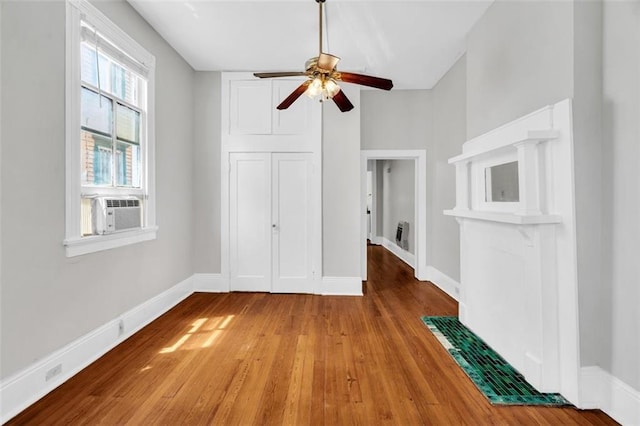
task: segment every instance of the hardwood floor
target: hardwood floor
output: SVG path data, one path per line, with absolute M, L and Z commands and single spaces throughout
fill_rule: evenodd
M 413 425 L 503 424 L 508 425 L 608 425 L 616 423 L 600 411 L 580 411 L 569 408 L 501 407 L 490 405 L 420 321 L 421 315 L 456 315 L 457 303 L 431 284 L 417 282 L 407 266 L 381 247 L 369 246 L 369 276 L 364 297 L 339 297 L 300 295 L 273 295 L 257 293 L 195 294 L 126 341 L 12 420 L 8 424 L 122 424 L 143 425 L 162 424 L 281 425 L 375 425 L 380 424 Z

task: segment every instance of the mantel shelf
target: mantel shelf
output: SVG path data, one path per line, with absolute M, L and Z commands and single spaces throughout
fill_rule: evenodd
M 528 130 L 523 137 L 508 142 L 495 145 L 488 148 L 479 149 L 477 148 L 451 158 L 448 161 L 449 164 L 453 164 L 461 162 L 468 161 L 473 158 L 508 146 L 512 146 L 523 143 L 532 142 L 540 142 L 552 140 L 558 138 L 559 134 L 556 130 L 550 129 L 546 130 Z
M 519 215 L 510 213 L 470 210 L 446 210 L 442 213 L 446 215 L 462 218 L 488 221 L 521 225 L 555 224 L 561 223 L 562 219 L 560 215 Z

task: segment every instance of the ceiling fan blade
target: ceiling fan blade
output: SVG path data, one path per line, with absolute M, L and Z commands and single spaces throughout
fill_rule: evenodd
M 282 110 L 286 109 L 292 105 L 307 89 L 307 88 L 311 81 L 306 81 L 299 86 L 286 98 L 277 106 L 277 110 Z
M 340 80 L 349 83 L 353 83 L 385 90 L 389 90 L 393 87 L 393 83 L 391 80 L 382 78 L 347 72 L 340 72 Z
M 252 74 L 256 77 L 263 78 L 290 77 L 295 76 L 306 76 L 306 72 L 265 72 L 263 73 L 256 73 Z
M 328 71 L 332 71 L 340 60 L 340 58 L 336 56 L 329 54 L 325 53 L 321 53 L 318 58 L 317 64 L 317 68 Z
M 342 90 L 339 90 L 332 98 L 338 107 L 342 112 L 346 112 L 351 110 L 355 107 L 353 105 L 347 97 Z

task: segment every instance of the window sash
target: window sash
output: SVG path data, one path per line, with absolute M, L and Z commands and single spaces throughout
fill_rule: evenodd
M 142 177 L 145 173 L 144 157 L 145 141 L 143 131 L 145 124 L 145 117 L 144 110 L 134 106 L 109 93 L 103 93 L 102 96 L 111 102 L 111 126 L 108 132 L 87 126 L 81 126 L 81 130 L 110 139 L 111 143 L 111 153 L 109 173 L 111 178 L 109 183 L 105 182 L 90 184 L 85 181 L 82 185 L 83 187 L 106 186 L 125 189 L 134 188 L 142 188 L 143 184 Z M 119 168 L 118 147 L 122 144 L 132 145 L 138 147 L 135 165 L 131 165 L 138 168 L 131 172 L 131 184 L 120 184 L 119 173 Z M 138 114 L 137 133 L 138 141 L 133 141 L 118 135 L 118 112 L 119 106 L 126 108 Z M 94 174 L 101 174 L 104 159 L 99 154 L 94 157 L 94 167 L 99 166 L 99 169 L 94 169 Z M 82 89 L 87 89 L 98 94 L 98 89 L 86 84 L 84 81 L 80 83 Z M 78 143 L 81 143 L 79 138 Z
M 94 31 L 91 27 L 91 23 L 83 20 L 81 30 L 81 40 L 94 46 L 98 45 L 98 50 L 107 54 L 118 62 L 143 78 L 148 78 L 149 70 L 147 65 L 135 59 L 116 46 L 106 37 L 98 31 Z
M 155 57 L 116 25 L 87 0 L 66 0 L 66 72 L 65 80 L 66 90 L 65 103 L 66 163 L 65 238 L 66 256 L 71 257 L 155 239 L 157 230 L 156 222 L 155 181 L 155 104 Z M 142 165 L 140 180 L 140 188 L 83 186 L 81 172 L 80 150 L 81 120 L 81 97 L 82 79 L 80 74 L 82 35 L 82 27 L 93 28 L 105 39 L 99 41 L 99 53 L 107 57 L 117 65 L 129 65 L 131 72 L 145 78 L 147 82 L 137 93 L 137 98 L 145 108 L 141 111 L 140 161 Z M 125 195 L 134 196 L 144 201 L 143 214 L 143 228 L 114 234 L 95 236 L 83 236 L 82 199 L 98 196 L 122 196 Z M 135 109 L 140 110 L 127 102 L 119 102 Z M 110 50 L 117 45 L 121 48 L 116 51 Z M 86 40 L 85 45 L 91 46 L 91 40 Z

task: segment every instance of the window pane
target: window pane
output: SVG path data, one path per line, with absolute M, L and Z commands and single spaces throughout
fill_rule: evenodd
M 101 96 L 97 93 L 84 87 L 82 88 L 81 111 L 81 126 L 86 129 L 90 129 L 107 134 L 112 134 L 112 102 L 108 97 Z
M 116 62 L 112 62 L 111 67 L 112 85 L 113 89 L 112 93 L 119 98 L 124 100 L 134 105 L 139 106 L 138 99 L 138 94 L 139 80 L 138 76 Z
M 86 82 L 94 86 L 98 87 L 98 70 L 96 62 L 96 51 L 94 46 L 83 43 L 81 46 L 81 79 Z M 110 60 L 105 56 L 99 53 L 100 89 L 105 91 L 111 93 L 110 76 Z
M 112 185 L 112 141 L 110 138 L 83 130 L 81 133 L 81 181 L 83 185 Z
M 131 142 L 140 143 L 140 113 L 128 107 L 118 104 L 117 107 L 117 137 Z
M 117 155 L 116 159 L 117 169 L 117 186 L 140 187 L 140 149 L 139 145 L 118 141 L 117 144 Z
M 121 99 L 125 99 L 125 87 L 126 83 L 125 74 L 125 69 L 115 63 L 111 63 L 112 76 L 112 80 L 113 94 Z

